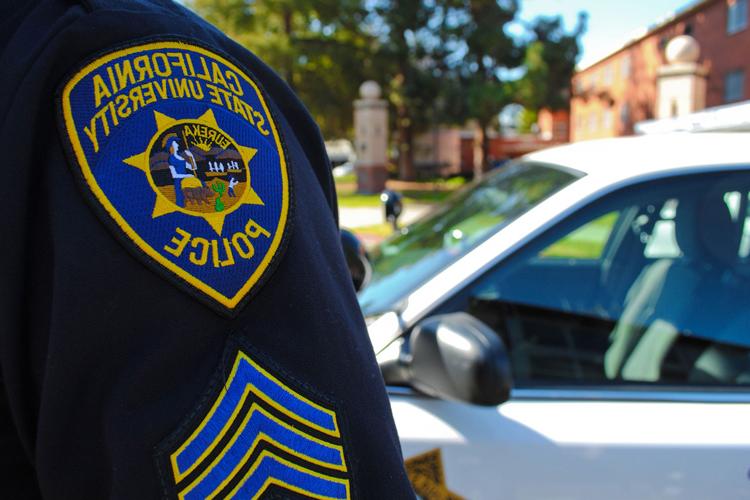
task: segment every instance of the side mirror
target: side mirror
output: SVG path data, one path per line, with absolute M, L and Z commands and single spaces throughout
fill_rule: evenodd
M 346 261 L 353 283 L 355 290 L 359 291 L 369 282 L 372 272 L 371 265 L 369 261 L 369 257 L 364 246 L 357 236 L 345 229 L 341 229 L 341 241 Z
M 383 372 L 387 382 L 391 374 L 423 393 L 444 399 L 458 400 L 474 404 L 493 406 L 508 401 L 512 384 L 512 375 L 506 349 L 500 337 L 490 327 L 464 312 L 426 318 L 413 329 L 408 345 L 409 354 L 399 359 L 400 369 L 394 370 L 392 366 Z

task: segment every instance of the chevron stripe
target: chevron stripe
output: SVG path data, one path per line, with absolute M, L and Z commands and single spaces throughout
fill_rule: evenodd
M 277 379 L 240 351 L 235 360 L 226 384 L 202 421 L 178 449 L 169 455 L 180 500 L 190 500 L 225 497 L 230 489 L 229 497 L 256 498 L 273 485 L 313 498 L 330 499 L 349 499 L 349 481 L 346 477 L 347 467 L 335 412 L 319 405 L 301 395 Z
M 322 499 L 350 499 L 348 480 L 330 478 L 301 468 L 290 462 L 263 451 L 243 481 L 229 493 L 228 498 L 251 499 L 255 500 L 263 494 L 267 488 L 274 484 L 289 490 L 315 498 Z
M 188 500 L 210 498 L 224 488 L 232 479 L 236 478 L 243 466 L 262 442 L 267 442 L 291 454 L 313 463 L 338 470 L 346 470 L 342 448 L 316 439 L 289 426 L 254 403 L 232 440 L 225 449 L 202 474 L 181 493 L 180 497 Z
M 294 391 L 267 372 L 243 353 L 239 352 L 229 377 L 229 381 L 205 418 L 192 434 L 171 457 L 173 471 L 176 481 L 180 481 L 196 468 L 210 453 L 226 433 L 251 393 L 289 417 L 333 437 L 340 437 L 338 426 L 334 412 L 320 406 Z

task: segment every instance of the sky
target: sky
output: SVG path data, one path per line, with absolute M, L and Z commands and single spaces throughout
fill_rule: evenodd
M 529 21 L 540 15 L 563 15 L 567 30 L 572 30 L 576 24 L 578 12 L 583 11 L 588 12 L 588 29 L 582 38 L 583 53 L 578 65 L 583 68 L 597 61 L 620 47 L 630 40 L 637 37 L 638 31 L 660 22 L 675 12 L 695 4 L 699 0 L 631 0 L 627 2 L 611 0 L 521 0 L 521 19 Z

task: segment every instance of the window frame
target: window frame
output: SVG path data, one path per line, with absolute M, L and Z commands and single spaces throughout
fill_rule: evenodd
M 748 0 L 727 0 L 726 8 L 727 18 L 726 31 L 729 36 L 744 31 L 748 26 Z M 742 4 L 743 8 L 739 8 L 740 4 Z
M 631 111 L 629 102 L 625 101 L 620 105 L 619 112 L 619 118 L 620 124 L 623 129 L 628 127 L 631 123 Z
M 620 63 L 620 78 L 630 78 L 632 69 L 632 60 L 630 52 L 624 54 L 621 58 Z
M 624 380 L 616 384 L 600 384 L 589 382 L 558 384 L 540 381 L 525 381 L 521 387 L 514 387 L 512 399 L 547 399 L 580 400 L 703 402 L 716 403 L 739 402 L 750 402 L 750 386 L 712 385 L 682 385 Z M 606 204 L 606 199 L 656 183 L 689 178 L 736 175 L 741 174 L 750 175 L 750 164 L 722 168 L 702 169 L 698 171 L 688 171 L 670 175 L 664 175 L 617 186 L 617 188 L 603 193 L 580 206 L 516 248 L 513 252 L 487 266 L 471 280 L 452 290 L 451 294 L 438 302 L 421 317 L 426 318 L 436 315 L 456 312 L 455 304 L 468 296 L 473 288 L 489 275 L 530 249 L 538 246 L 538 242 L 555 233 L 560 227 L 578 220 L 589 210 L 601 204 Z M 611 258 L 613 239 L 623 223 L 623 213 L 621 213 L 608 238 L 600 260 L 606 263 L 607 259 Z M 408 336 L 418 321 L 405 330 L 404 335 Z
M 741 68 L 725 72 L 723 80 L 724 89 L 723 95 L 724 103 L 728 104 L 742 101 L 744 96 L 745 78 L 745 70 Z M 733 90 L 738 90 L 738 94 L 735 96 L 729 96 L 729 90 L 730 78 L 734 77 L 738 77 L 738 88 Z

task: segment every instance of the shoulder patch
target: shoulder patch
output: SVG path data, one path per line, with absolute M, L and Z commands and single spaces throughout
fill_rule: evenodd
M 222 366 L 221 374 L 230 374 L 217 383 L 213 395 L 205 400 L 190 421 L 159 449 L 157 459 L 168 496 L 176 497 L 182 500 L 213 498 L 255 498 L 281 490 L 303 498 L 332 499 L 351 499 L 349 477 L 337 415 L 333 410 L 304 396 L 276 377 L 240 350 L 229 366 Z
M 186 41 L 153 41 L 115 49 L 92 60 L 65 82 L 59 93 L 62 133 L 67 139 L 74 170 L 100 215 L 127 247 L 152 267 L 219 310 L 232 315 L 269 274 L 283 250 L 290 214 L 290 178 L 283 140 L 261 88 L 251 75 L 223 56 L 201 46 Z

